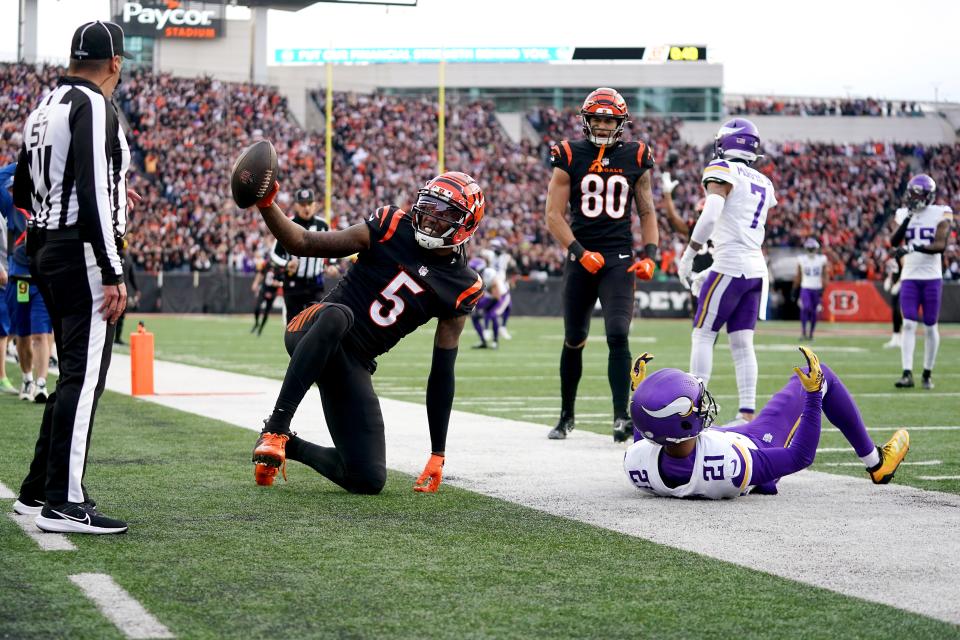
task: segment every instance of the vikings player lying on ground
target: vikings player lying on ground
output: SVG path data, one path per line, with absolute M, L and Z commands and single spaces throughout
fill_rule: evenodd
M 632 374 L 634 390 L 631 405 L 635 441 L 625 453 L 624 468 L 630 480 L 636 487 L 660 496 L 683 498 L 731 498 L 751 493 L 776 494 L 778 479 L 810 466 L 814 460 L 821 430 L 821 410 L 845 436 L 876 485 L 890 482 L 909 449 L 909 433 L 902 428 L 882 447 L 877 447 L 867 432 L 856 403 L 837 375 L 820 361 L 810 349 L 799 347 L 807 361 L 807 368 L 794 367 L 795 374 L 783 389 L 775 394 L 752 422 L 733 426 L 710 428 L 716 414 L 716 404 L 701 379 L 677 369 L 661 369 L 646 377 L 646 365 L 654 356 L 644 353 L 634 362 Z

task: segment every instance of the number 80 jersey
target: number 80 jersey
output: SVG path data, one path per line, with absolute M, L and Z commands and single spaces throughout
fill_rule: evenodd
M 757 447 L 747 436 L 731 431 L 705 430 L 697 438 L 694 466 L 689 482 L 675 487 L 668 487 L 661 477 L 659 469 L 660 455 L 667 455 L 662 446 L 649 440 L 639 440 L 629 447 L 624 456 L 624 469 L 632 483 L 638 488 L 661 496 L 681 498 L 698 498 L 717 499 L 737 497 L 749 493 L 753 488 L 751 484 L 753 460 L 750 450 Z
M 348 271 L 337 287 L 324 301 L 346 304 L 354 313 L 354 324 L 344 339 L 345 346 L 372 365 L 375 358 L 389 350 L 404 337 L 433 318 L 447 318 L 469 314 L 484 291 L 480 275 L 467 266 L 464 256 L 458 251 L 444 255 L 423 248 L 417 243 L 411 219 L 405 211 L 394 206 L 384 206 L 377 210 L 366 223 L 370 231 L 370 248 L 359 253 L 357 261 Z
M 599 147 L 585 139 L 572 142 L 564 141 L 551 148 L 551 165 L 570 174 L 570 205 L 572 214 L 571 229 L 576 239 L 588 250 L 603 252 L 632 252 L 631 212 L 634 198 L 634 190 L 637 180 L 654 165 L 652 149 L 642 142 L 619 142 L 609 147 Z

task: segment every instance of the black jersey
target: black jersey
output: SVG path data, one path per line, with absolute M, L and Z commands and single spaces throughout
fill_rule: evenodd
M 266 290 L 275 291 L 281 286 L 283 275 L 283 268 L 265 261 L 257 268 L 257 273 L 263 276 L 260 286 L 261 290 Z
M 633 240 L 631 229 L 631 215 L 636 181 L 654 165 L 651 147 L 641 142 L 619 142 L 610 147 L 601 148 L 584 139 L 572 142 L 564 141 L 551 148 L 551 165 L 567 172 L 571 178 L 570 205 L 572 214 L 571 229 L 576 239 L 588 250 L 604 252 L 620 251 L 632 254 Z
M 385 206 L 377 210 L 366 223 L 370 229 L 371 247 L 359 253 L 357 261 L 348 271 L 337 287 L 324 300 L 347 305 L 354 312 L 354 324 L 344 339 L 344 345 L 363 359 L 371 362 L 379 355 L 386 352 L 404 337 L 433 318 L 447 318 L 470 314 L 483 292 L 483 283 L 477 272 L 467 266 L 466 261 L 460 252 L 443 255 L 423 248 L 417 243 L 411 217 L 396 206 Z

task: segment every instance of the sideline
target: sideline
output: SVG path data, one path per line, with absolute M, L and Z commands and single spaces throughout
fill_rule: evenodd
M 446 483 L 556 515 L 708 556 L 851 596 L 960 624 L 960 555 L 948 544 L 911 544 L 920 530 L 927 541 L 956 540 L 960 525 L 960 496 L 894 484 L 875 486 L 868 479 L 805 471 L 780 481 L 780 496 L 752 496 L 731 501 L 683 501 L 644 496 L 632 487 L 621 470 L 624 448 L 602 435 L 577 430 L 565 441 L 548 441 L 545 426 L 454 410 L 447 445 Z M 259 432 L 279 390 L 280 381 L 157 360 L 154 383 L 159 394 L 188 392 L 195 395 L 160 395 L 142 399 Z M 386 425 L 387 467 L 416 477 L 429 456 L 430 444 L 424 405 L 381 398 Z M 331 441 L 324 425 L 319 394 L 311 390 L 291 426 L 304 438 L 329 446 Z M 106 388 L 130 394 L 130 357 L 115 352 Z M 289 466 L 290 482 L 314 471 L 300 465 Z M 218 398 L 212 396 L 227 390 L 252 394 Z

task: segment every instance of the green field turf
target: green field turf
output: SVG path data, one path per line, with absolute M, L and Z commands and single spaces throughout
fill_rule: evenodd
M 954 427 L 950 430 L 917 430 L 912 433 L 909 463 L 941 461 L 930 465 L 904 465 L 894 481 L 926 489 L 960 493 L 960 480 L 923 480 L 920 476 L 960 476 L 960 329 L 945 325 L 935 374 L 936 390 L 896 390 L 892 384 L 900 375 L 900 351 L 880 348 L 889 336 L 884 325 L 821 324 L 813 347 L 821 359 L 840 375 L 857 400 L 871 433 L 880 444 L 899 427 Z M 457 364 L 456 409 L 554 426 L 559 415 L 559 354 L 562 341 L 562 321 L 554 318 L 515 318 L 509 323 L 515 339 L 502 342 L 499 351 L 470 349 L 478 341 L 471 327 L 465 329 Z M 194 316 L 190 317 L 148 316 L 143 318 L 155 336 L 157 358 L 260 376 L 282 378 L 288 358 L 282 346 L 282 323 L 274 316 L 260 338 L 249 334 L 250 321 L 245 317 Z M 404 340 L 381 359 L 373 382 L 382 397 L 422 402 L 430 362 L 433 327 L 427 326 Z M 593 336 L 584 353 L 584 372 L 577 405 L 577 428 L 609 434 L 613 418 L 606 371 L 607 349 L 602 332 L 602 322 L 595 319 Z M 802 356 L 797 352 L 799 323 L 761 322 L 756 340 L 759 366 L 758 407 L 786 383 Z M 689 323 L 682 321 L 637 320 L 632 326 L 631 347 L 634 354 L 649 350 L 656 358 L 652 366 L 687 368 L 689 360 Z M 733 366 L 725 336 L 721 335 L 714 357 L 714 373 L 709 385 L 721 408 L 720 421 L 732 420 L 738 406 Z M 826 423 L 819 447 L 838 450 L 818 454 L 814 469 L 855 476 L 864 472 L 840 432 Z M 923 340 L 918 337 L 917 374 L 922 367 Z M 264 418 L 272 407 L 264 406 Z M 854 466 L 831 466 L 835 462 Z
M 249 460 L 251 434 L 245 430 L 107 392 L 100 407 L 86 482 L 106 513 L 129 520 L 132 532 L 122 536 L 72 536 L 77 552 L 43 552 L 7 518 L 0 518 L 0 638 L 121 638 L 68 580 L 69 575 L 86 572 L 108 573 L 179 638 L 531 638 L 636 637 L 875 638 L 879 636 L 940 639 L 960 636 L 958 627 L 564 519 L 447 486 L 436 496 L 410 492 L 412 477 L 390 472 L 385 492 L 377 497 L 352 496 L 317 476 L 301 475 L 296 481 L 265 490 L 252 484 Z M 0 399 L 7 450 L 0 481 L 15 490 L 27 466 L 40 409 L 5 396 Z

